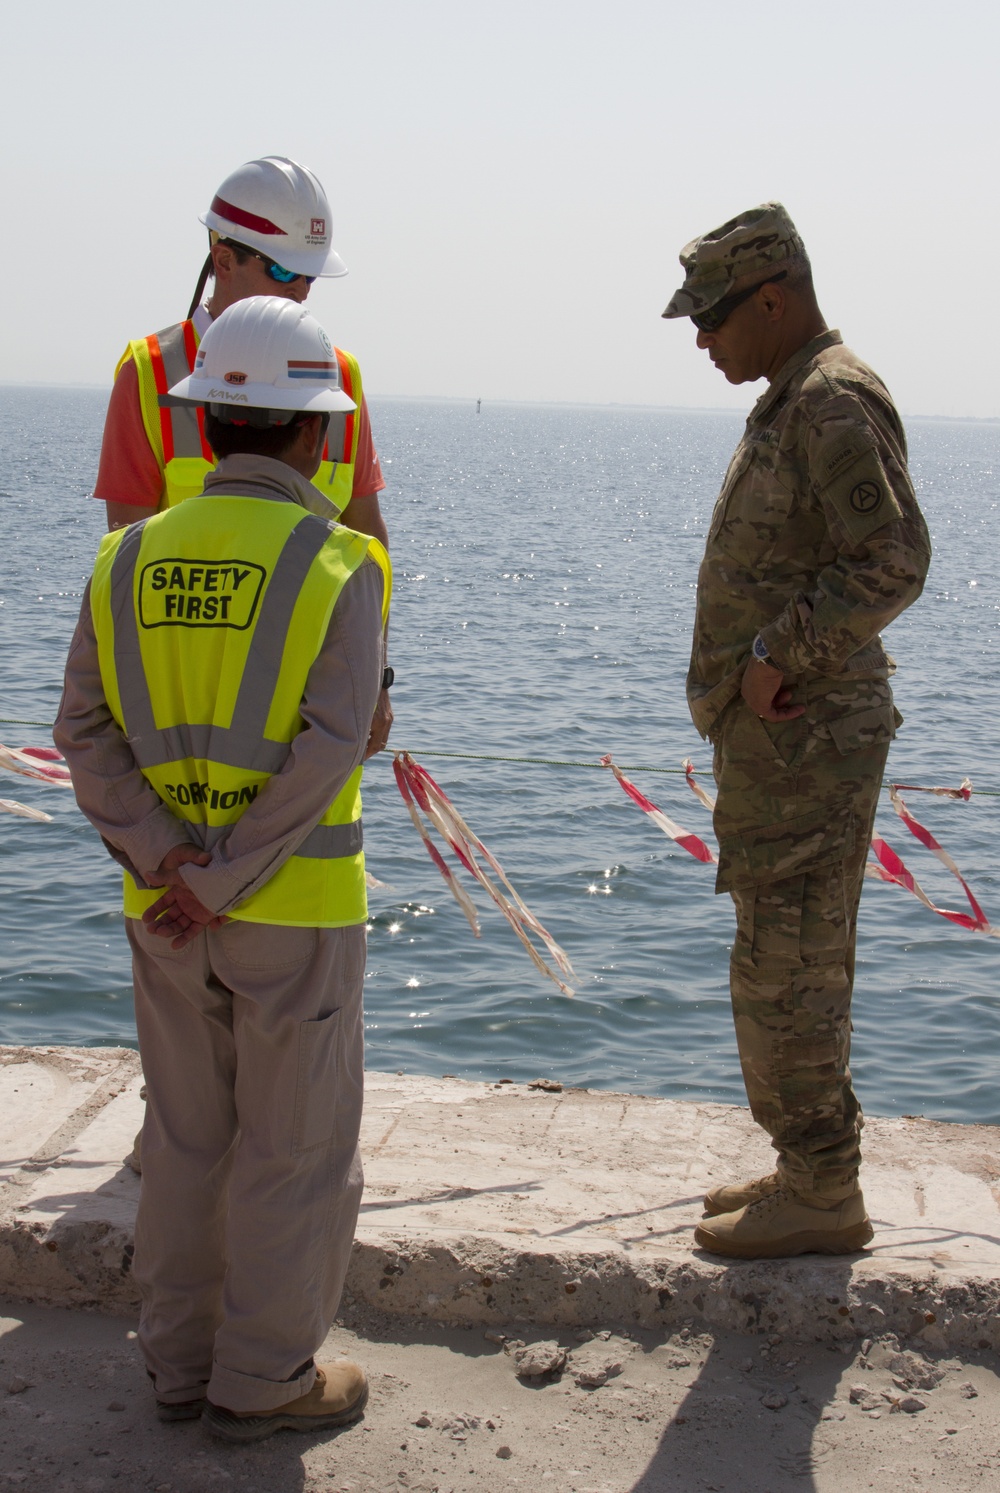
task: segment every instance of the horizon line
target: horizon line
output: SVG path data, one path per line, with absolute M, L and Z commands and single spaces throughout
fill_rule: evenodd
M 520 400 L 511 398 L 451 395 L 375 393 L 374 398 L 394 402 L 428 402 L 446 404 L 485 404 L 508 407 L 525 407 L 611 409 L 691 414 L 697 413 L 720 414 L 740 416 L 745 412 L 738 406 L 693 406 L 623 401 L 595 401 L 564 399 L 546 399 Z M 0 379 L 0 388 L 84 391 L 110 391 L 112 384 L 83 382 L 54 383 L 43 381 L 19 381 Z M 901 418 L 909 420 L 949 421 L 985 424 L 1000 424 L 1000 413 L 992 415 L 953 414 L 947 415 L 904 411 Z

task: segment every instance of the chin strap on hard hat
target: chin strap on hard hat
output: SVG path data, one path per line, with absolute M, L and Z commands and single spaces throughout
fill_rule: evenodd
M 213 263 L 211 250 L 204 263 L 198 280 L 196 289 L 187 314 L 187 319 L 190 320 L 201 301 L 202 296 L 209 278 L 213 272 Z

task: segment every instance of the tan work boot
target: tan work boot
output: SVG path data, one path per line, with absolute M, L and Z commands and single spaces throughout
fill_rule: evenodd
M 702 1222 L 695 1230 L 695 1241 L 701 1248 L 728 1257 L 751 1259 L 791 1257 L 806 1253 L 842 1254 L 858 1251 L 871 1241 L 874 1232 L 867 1215 L 861 1190 L 827 1208 L 806 1203 L 785 1189 L 779 1189 L 736 1211 L 719 1215 Z
M 123 1159 L 123 1164 L 131 1169 L 136 1175 L 142 1175 L 141 1156 L 142 1128 L 140 1128 L 135 1137 L 132 1152 Z
M 742 1183 L 723 1184 L 709 1190 L 704 1197 L 703 1204 L 705 1212 L 712 1216 L 738 1211 L 761 1198 L 777 1191 L 780 1185 L 778 1177 L 774 1172 L 765 1176 Z
M 180 1422 L 200 1418 L 206 1406 L 207 1402 L 204 1396 L 196 1399 L 182 1402 L 169 1402 L 157 1400 L 156 1405 L 157 1418 L 164 1423 Z
M 141 1156 L 142 1127 L 136 1134 L 131 1153 L 123 1159 L 123 1165 L 128 1166 L 135 1174 L 142 1175 Z M 139 1097 L 143 1101 L 147 1101 L 147 1085 L 143 1084 L 140 1089 Z
M 360 1418 L 368 1398 L 368 1385 L 363 1369 L 344 1357 L 330 1363 L 316 1366 L 316 1381 L 307 1393 L 272 1411 L 235 1412 L 207 1401 L 202 1417 L 203 1423 L 215 1436 L 228 1441 L 242 1443 L 262 1440 L 283 1428 L 309 1433 L 348 1424 Z

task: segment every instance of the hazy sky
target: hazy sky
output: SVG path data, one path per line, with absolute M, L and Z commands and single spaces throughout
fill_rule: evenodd
M 370 393 L 746 407 L 763 386 L 732 389 L 695 348 L 693 327 L 659 317 L 678 280 L 677 252 L 688 239 L 768 197 L 783 200 L 806 238 L 826 319 L 883 375 L 905 413 L 1000 416 L 998 259 L 1000 211 L 996 145 L 1000 11 L 994 0 L 868 0 L 687 3 L 573 0 L 368 0 L 363 4 L 245 0 L 235 5 L 49 2 L 15 7 L 4 20 L 0 116 L 5 144 L 0 170 L 6 232 L 0 381 L 108 383 L 124 343 L 184 315 L 207 244 L 198 216 L 231 168 L 265 152 L 291 155 L 315 169 L 333 202 L 334 242 L 352 271 L 347 279 L 317 284 L 309 303 L 336 340 L 359 356 Z

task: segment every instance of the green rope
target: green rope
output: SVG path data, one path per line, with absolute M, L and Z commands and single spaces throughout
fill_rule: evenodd
M 466 754 L 444 751 L 423 750 L 410 754 L 417 758 L 428 757 L 451 758 L 461 760 L 506 762 L 533 765 L 602 769 L 604 765 L 599 762 L 567 759 L 548 759 L 533 757 L 523 757 L 488 754 Z M 623 764 L 615 763 L 624 771 L 643 771 L 662 774 L 685 775 L 685 769 Z M 389 747 L 391 751 L 404 749 Z
M 564 759 L 550 759 L 531 757 L 508 756 L 496 754 L 471 754 L 443 751 L 421 750 L 410 754 L 416 758 L 433 757 L 472 761 L 507 762 L 520 764 L 603 769 L 603 764 L 599 762 Z M 622 772 L 646 772 L 660 774 L 687 776 L 684 768 L 657 767 L 641 764 L 614 763 Z M 1000 790 L 991 790 L 972 788 L 973 796 L 985 796 L 1000 797 Z M 389 751 L 404 750 L 390 746 Z M 883 789 L 888 792 L 888 783 Z M 695 776 L 700 771 L 695 769 Z
M 553 759 L 495 754 L 475 754 L 428 750 L 422 750 L 413 754 L 416 758 L 429 757 L 469 761 L 502 762 L 526 765 L 548 766 L 605 770 L 600 762 L 565 759 Z M 642 764 L 616 764 L 624 772 L 645 772 L 663 775 L 686 775 L 684 768 L 658 767 Z M 51 729 L 53 723 L 0 718 L 0 724 L 11 724 Z M 976 796 L 1000 797 L 1000 791 L 975 788 L 971 791 Z M 401 748 L 390 748 L 390 750 L 404 750 Z

